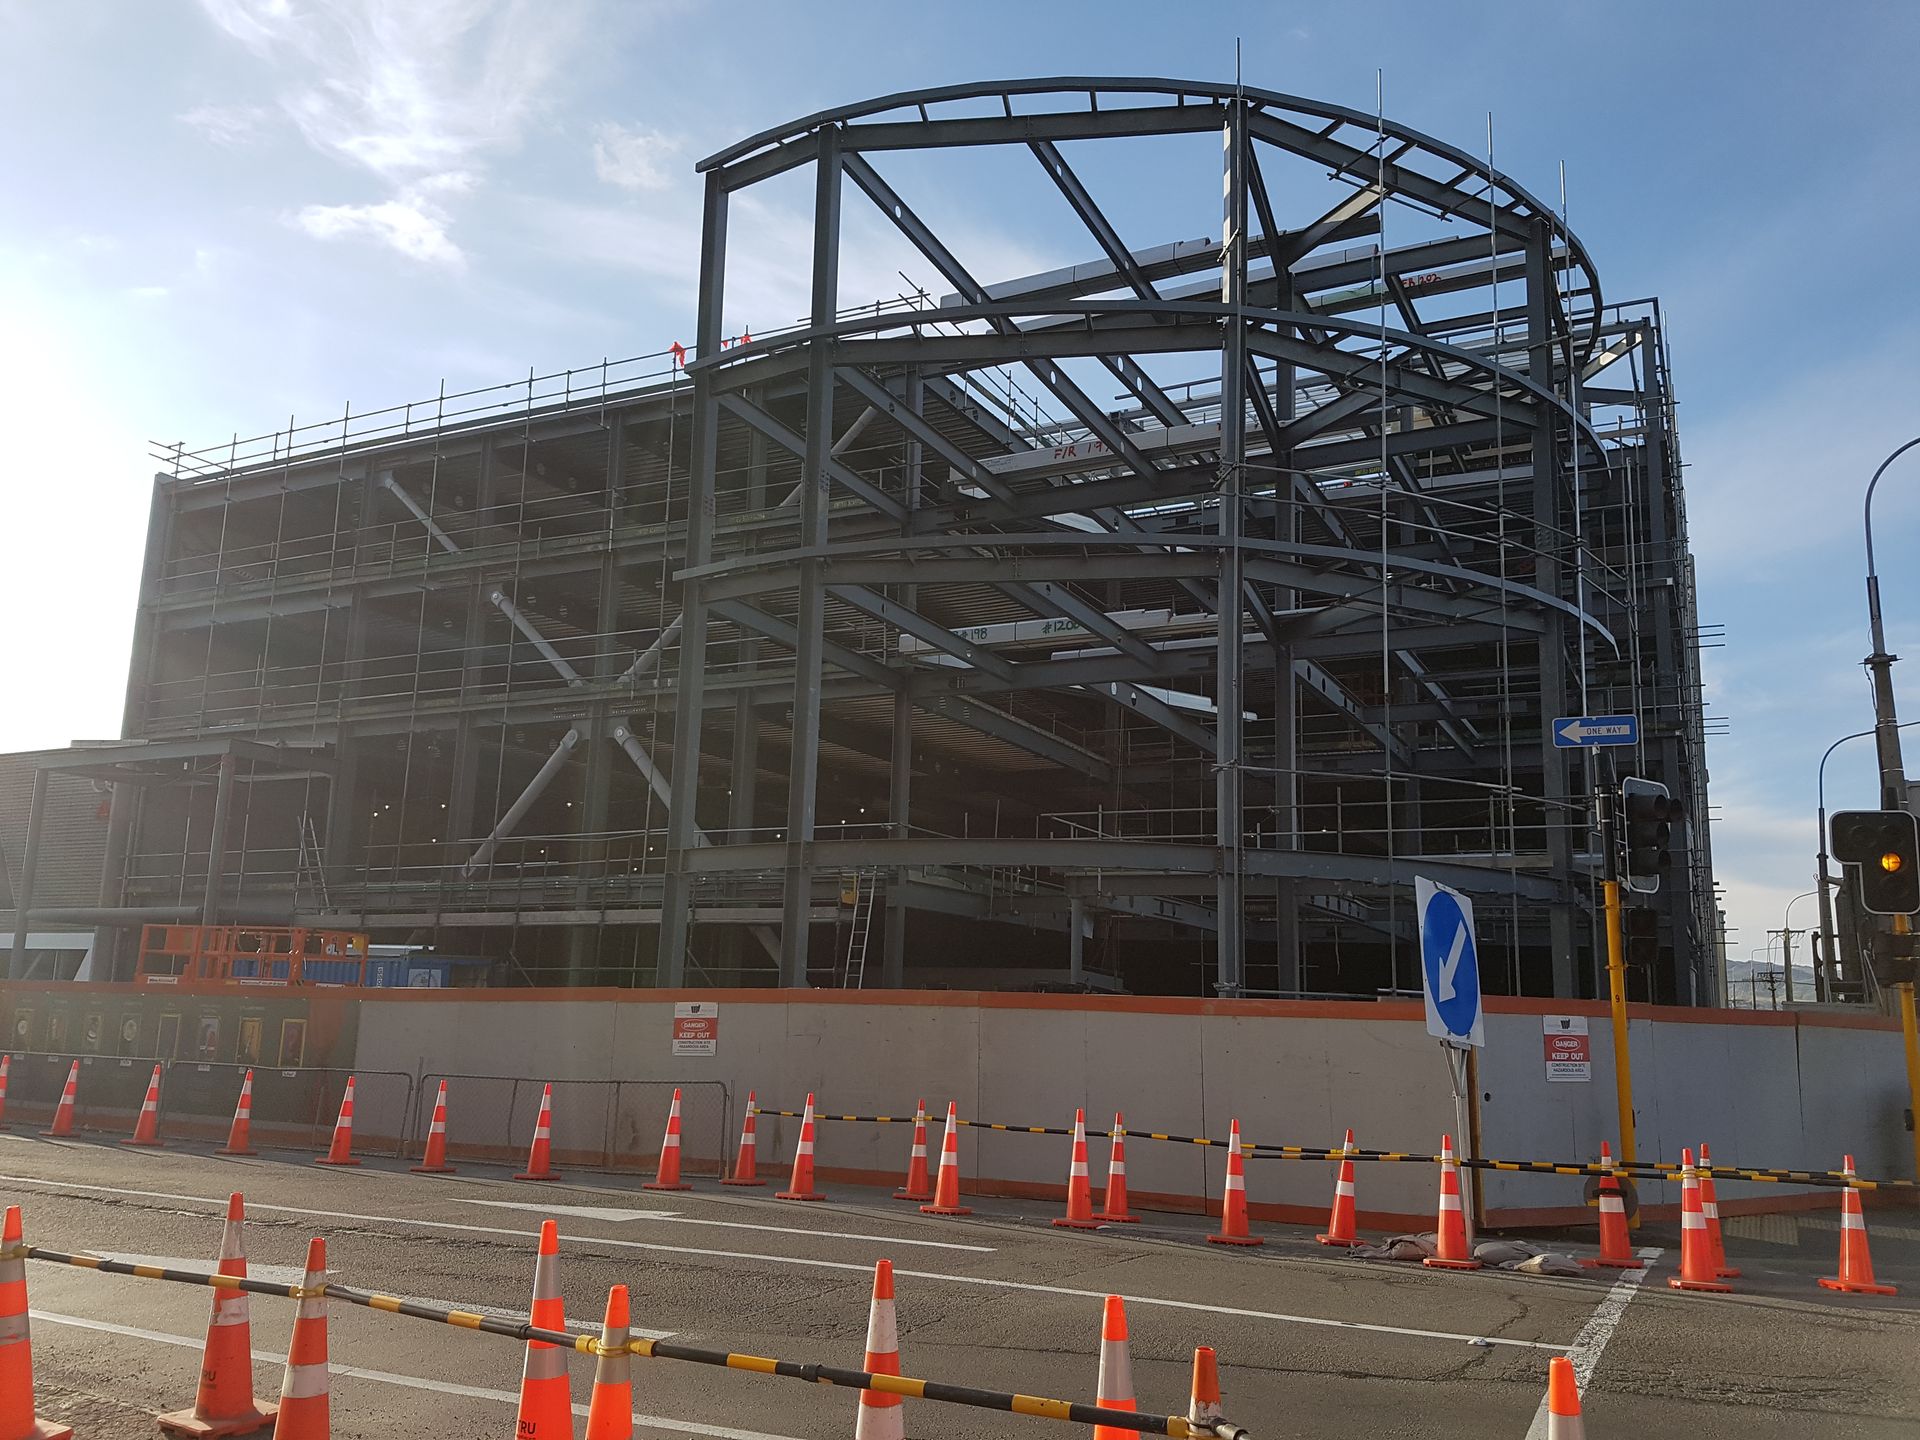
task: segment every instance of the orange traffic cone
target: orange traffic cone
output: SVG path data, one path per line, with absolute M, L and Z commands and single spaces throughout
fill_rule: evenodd
M 949 1101 L 933 1203 L 920 1205 L 921 1213 L 944 1216 L 964 1216 L 972 1213 L 969 1207 L 962 1206 L 959 1202 L 958 1124 L 956 1102 Z
M 724 1186 L 761 1187 L 766 1183 L 757 1177 L 757 1113 L 755 1092 L 750 1090 L 747 1098 L 742 1131 L 733 1176 L 721 1181 Z
M 155 1064 L 132 1135 L 120 1142 L 129 1146 L 159 1147 L 162 1143 L 157 1134 L 159 1090 L 162 1066 Z
M 552 1102 L 551 1083 L 543 1085 L 543 1093 L 531 1144 L 527 1169 L 512 1176 L 516 1180 L 539 1181 L 558 1181 L 561 1177 L 551 1168 L 551 1118 Z
M 673 1093 L 655 1179 L 642 1185 L 643 1189 L 661 1191 L 686 1191 L 693 1187 L 681 1181 L 681 1091 L 677 1086 Z
M 1111 1294 L 1105 1298 L 1096 1397 L 1096 1404 L 1101 1408 L 1132 1412 L 1138 1411 L 1131 1373 L 1128 1328 L 1123 1299 Z M 1132 1440 L 1139 1433 L 1113 1426 L 1095 1425 L 1093 1433 L 1094 1440 Z
M 803 1201 L 824 1201 L 827 1197 L 814 1191 L 814 1095 L 810 1092 L 807 1097 L 788 1191 L 775 1193 L 777 1199 Z
M 1338 1172 L 1327 1232 L 1316 1236 L 1317 1241 L 1323 1245 L 1353 1246 L 1358 1244 L 1354 1161 L 1351 1157 L 1355 1147 L 1353 1133 L 1350 1128 L 1345 1131 L 1340 1166 Z
M 573 1419 L 566 1351 L 550 1342 L 531 1339 L 527 1342 L 515 1440 L 573 1440 Z M 549 1218 L 541 1223 L 529 1318 L 534 1327 L 556 1331 L 566 1329 L 564 1306 L 557 1274 L 559 1246 L 556 1222 Z
M 1224 1418 L 1218 1378 L 1216 1352 L 1210 1347 L 1197 1347 L 1194 1353 L 1190 1391 L 1190 1405 L 1187 1417 L 1190 1426 L 1210 1429 Z
M 35 1415 L 22 1214 L 19 1206 L 8 1206 L 0 1233 L 0 1440 L 70 1440 L 72 1429 L 40 1418 Z
M 1700 1187 L 1691 1149 L 1683 1149 L 1681 1274 L 1669 1277 L 1668 1284 L 1673 1289 L 1726 1293 L 1732 1288 L 1716 1279 L 1716 1268 L 1702 1208 Z
M 1128 1212 L 1124 1124 L 1122 1113 L 1116 1112 L 1112 1128 L 1109 1173 L 1100 1220 L 1106 1223 L 1138 1223 L 1139 1217 Z
M 631 1386 L 631 1354 L 627 1349 L 630 1321 L 628 1288 L 618 1283 L 611 1288 L 608 1297 L 585 1430 L 584 1440 L 631 1440 L 634 1431 Z
M 1457 1162 L 1452 1149 L 1451 1135 L 1443 1136 L 1435 1255 L 1423 1260 L 1423 1264 L 1432 1268 L 1467 1270 L 1482 1268 L 1482 1263 L 1473 1257 L 1467 1241 Z
M 348 1075 L 329 1150 L 326 1156 L 317 1159 L 315 1163 L 322 1165 L 347 1167 L 360 1165 L 360 1161 L 351 1155 L 354 1107 L 355 1076 Z
M 1728 1266 L 1714 1180 L 1711 1171 L 1709 1145 L 1703 1141 L 1700 1147 L 1701 1183 L 1701 1205 L 1714 1261 L 1716 1278 L 1739 1278 L 1741 1270 Z
M 1622 1192 L 1617 1177 L 1611 1172 L 1612 1158 L 1609 1142 L 1602 1141 L 1600 1165 L 1610 1171 L 1599 1179 L 1598 1193 L 1600 1256 L 1582 1259 L 1579 1263 L 1588 1268 L 1644 1268 L 1645 1262 L 1633 1253 Z
M 1545 1440 L 1583 1440 L 1584 1432 L 1577 1380 L 1571 1360 L 1565 1356 L 1555 1356 L 1550 1360 L 1549 1383 L 1547 1402 L 1548 1424 Z
M 882 1258 L 876 1263 L 863 1367 L 869 1374 L 901 1375 L 892 1262 Z M 860 1393 L 854 1440 L 904 1440 L 904 1415 L 901 1395 L 864 1389 Z
M 1245 1194 L 1244 1159 L 1237 1118 L 1231 1120 L 1222 1205 L 1221 1232 L 1207 1236 L 1208 1243 L 1249 1247 L 1264 1244 L 1264 1239 L 1249 1235 Z
M 65 1138 L 72 1135 L 77 1091 L 77 1081 L 80 1065 L 76 1059 L 71 1065 L 51 1126 L 40 1134 L 49 1138 Z
M 927 1119 L 923 1099 L 917 1101 L 908 1173 L 903 1188 L 894 1192 L 892 1199 L 926 1203 L 932 1199 L 929 1177 L 927 1146 Z
M 1072 1148 L 1069 1174 L 1066 1215 L 1050 1222 L 1058 1228 L 1098 1229 L 1101 1223 L 1093 1217 L 1085 1128 L 1084 1109 L 1077 1109 L 1072 1136 Z
M 0 1128 L 6 1128 L 5 1115 L 8 1077 L 10 1066 L 10 1054 L 0 1054 Z
M 244 1075 L 226 1145 L 214 1153 L 238 1156 L 249 1156 L 256 1153 L 250 1146 L 250 1123 L 253 1071 L 249 1068 Z
M 304 1279 L 282 1384 L 273 1440 L 330 1440 L 330 1418 L 326 1283 L 327 1276 L 325 1242 L 320 1236 L 309 1240 Z
M 250 1433 L 272 1424 L 278 1407 L 255 1400 L 253 1392 L 249 1299 L 247 1291 L 215 1289 L 197 1393 L 192 1409 L 158 1415 L 159 1427 L 174 1434 L 199 1437 L 221 1437 Z M 244 1204 L 241 1193 L 231 1193 L 216 1273 L 243 1278 L 247 1275 L 243 1238 Z
M 1818 1284 L 1823 1288 L 1841 1292 L 1880 1295 L 1896 1295 L 1896 1287 L 1875 1282 L 1860 1193 L 1851 1183 L 1843 1191 L 1839 1277 L 1819 1277 Z M 1853 1156 L 1847 1155 L 1844 1161 L 1843 1172 L 1851 1182 L 1855 1174 Z
M 410 1168 L 413 1173 L 438 1174 L 455 1174 L 455 1168 L 446 1163 L 447 1081 L 443 1078 L 439 1083 L 422 1162 Z

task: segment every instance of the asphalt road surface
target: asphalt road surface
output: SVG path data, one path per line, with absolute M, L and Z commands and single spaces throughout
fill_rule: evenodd
M 1672 1293 L 1673 1235 L 1645 1231 L 1636 1242 L 1662 1248 L 1647 1279 L 1439 1273 L 1329 1254 L 1305 1231 L 1262 1226 L 1268 1244 L 1253 1252 L 1206 1246 L 1201 1220 L 1166 1216 L 1090 1234 L 1053 1230 L 1040 1203 L 976 1200 L 970 1219 L 931 1219 L 881 1193 L 828 1186 L 830 1203 L 803 1205 L 700 1181 L 692 1193 L 660 1194 L 579 1172 L 558 1184 L 518 1183 L 482 1166 L 453 1177 L 417 1177 L 386 1161 L 328 1171 L 291 1152 L 237 1160 L 177 1148 L 137 1153 L 103 1141 L 60 1142 L 0 1133 L 0 1200 L 23 1204 L 29 1242 L 210 1270 L 229 1191 L 246 1193 L 248 1260 L 256 1277 L 296 1282 L 308 1235 L 324 1235 L 336 1279 L 393 1294 L 525 1314 L 539 1220 L 558 1218 L 567 1313 L 576 1328 L 597 1328 L 609 1285 L 630 1285 L 634 1326 L 699 1346 L 859 1367 L 874 1260 L 894 1261 L 905 1372 L 997 1390 L 1091 1401 L 1103 1294 L 1126 1295 L 1140 1408 L 1183 1413 L 1192 1347 L 1217 1348 L 1227 1413 L 1261 1438 L 1538 1437 L 1548 1359 L 1569 1352 L 1586 1378 L 1587 1435 L 1837 1439 L 1920 1436 L 1920 1220 L 1911 1210 L 1870 1215 L 1877 1268 L 1904 1292 L 1894 1300 L 1831 1296 L 1813 1284 L 1835 1264 L 1838 1216 L 1732 1222 L 1728 1249 L 1745 1274 L 1731 1298 Z M 155 1435 L 152 1413 L 191 1404 L 210 1297 L 207 1289 L 28 1262 L 38 1408 L 91 1440 Z M 510 1437 L 522 1355 L 515 1341 L 333 1303 L 330 1313 L 336 1437 Z M 807 1440 L 852 1433 L 855 1392 L 678 1362 L 634 1360 L 638 1435 Z M 1071 1434 L 1062 1422 L 908 1401 L 907 1433 L 916 1439 Z M 294 1305 L 262 1296 L 252 1301 L 256 1394 L 276 1397 Z M 593 1361 L 573 1356 L 574 1397 L 584 1414 Z

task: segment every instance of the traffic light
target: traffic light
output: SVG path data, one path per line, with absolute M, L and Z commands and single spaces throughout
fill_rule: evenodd
M 1623 915 L 1623 938 L 1625 964 L 1650 970 L 1659 962 L 1659 917 L 1657 911 L 1641 906 L 1633 906 L 1625 909 Z
M 1628 776 L 1620 781 L 1622 828 L 1621 876 L 1629 889 L 1641 893 L 1657 893 L 1663 873 L 1670 867 L 1669 845 L 1673 823 L 1681 817 L 1681 807 L 1671 796 L 1665 784 Z
M 1907 915 L 1920 911 L 1920 825 L 1913 814 L 1904 810 L 1840 811 L 1831 818 L 1831 850 L 1836 859 L 1855 867 L 1861 907 L 1874 914 Z

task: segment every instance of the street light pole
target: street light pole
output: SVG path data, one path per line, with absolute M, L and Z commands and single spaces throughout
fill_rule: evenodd
M 1885 471 L 1903 453 L 1920 445 L 1918 436 L 1895 449 L 1874 473 L 1867 489 L 1863 508 L 1867 567 L 1866 579 L 1872 650 L 1865 662 L 1871 672 L 1875 711 L 1875 735 L 1881 779 L 1881 809 L 1908 809 L 1908 788 L 1902 762 L 1890 669 L 1896 657 L 1887 654 L 1873 546 L 1871 505 L 1876 487 Z
M 1876 722 L 1876 728 L 1844 735 L 1828 746 L 1820 761 L 1817 774 L 1818 826 L 1817 890 L 1819 901 L 1822 948 L 1820 968 L 1816 970 L 1816 999 L 1825 1003 L 1831 999 L 1831 982 L 1836 963 L 1834 921 L 1830 878 L 1828 872 L 1828 828 L 1824 792 L 1824 771 L 1827 760 L 1838 747 L 1847 741 L 1881 733 Z M 1894 724 L 1892 743 L 1895 765 L 1900 764 L 1897 731 L 1920 723 L 1910 721 Z M 1878 627 L 1877 585 L 1872 585 L 1874 625 Z

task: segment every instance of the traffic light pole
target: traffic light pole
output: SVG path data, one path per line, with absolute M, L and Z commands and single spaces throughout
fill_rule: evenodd
M 1610 795 L 1602 790 L 1595 797 L 1600 823 L 1609 989 L 1619 1141 L 1623 1163 L 1631 1163 L 1637 1158 L 1625 980 L 1621 883 L 1618 878 Z

